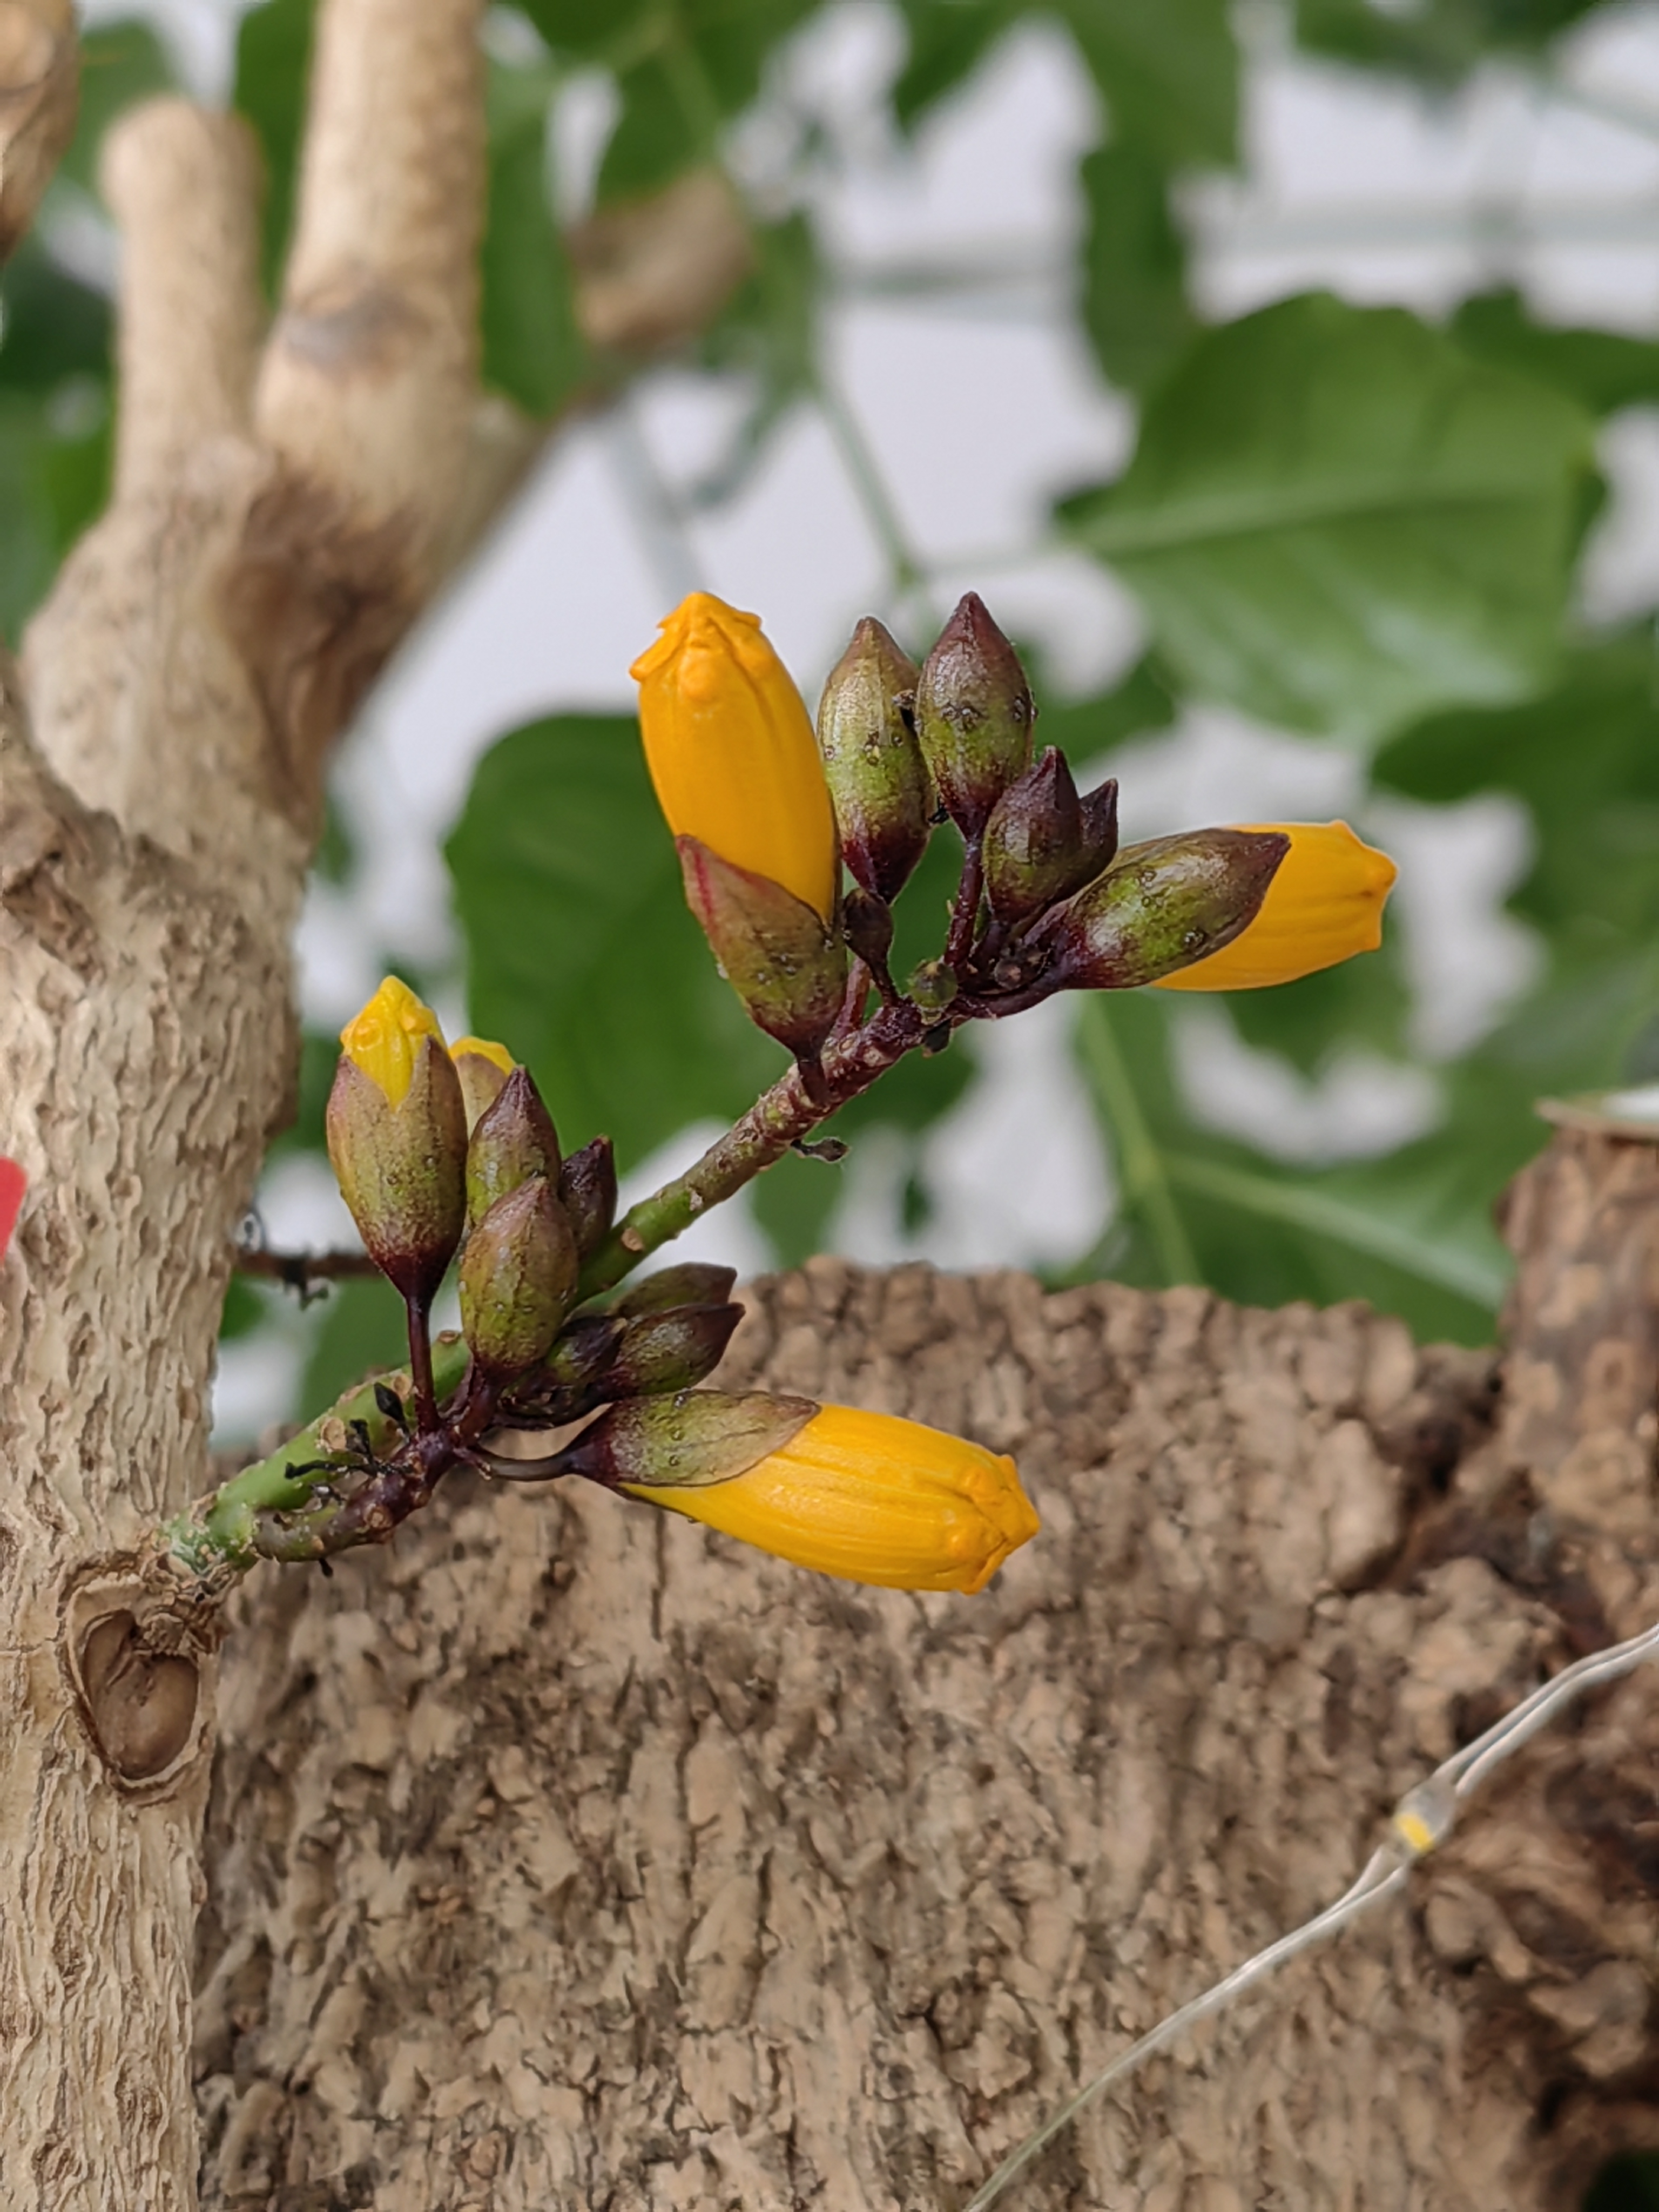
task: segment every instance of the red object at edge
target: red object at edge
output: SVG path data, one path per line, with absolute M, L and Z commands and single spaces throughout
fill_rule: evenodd
M 27 1180 L 22 1170 L 9 1158 L 0 1157 L 0 1260 L 4 1257 L 27 1186 Z

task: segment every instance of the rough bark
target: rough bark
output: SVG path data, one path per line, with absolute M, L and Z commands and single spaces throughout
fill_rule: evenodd
M 173 2209 L 193 2203 L 196 2148 L 188 2071 L 190 1954 L 202 1886 L 196 1844 L 210 1739 L 212 1625 L 137 1548 L 143 1530 L 205 1486 L 207 1387 L 235 1226 L 294 1082 L 289 941 L 317 815 L 324 750 L 429 588 L 459 495 L 472 362 L 482 148 L 475 0 L 328 0 L 295 266 L 308 287 L 331 285 L 337 319 L 318 341 L 309 288 L 260 349 L 252 163 L 239 126 L 167 100 L 137 112 L 106 142 L 106 191 L 125 234 L 118 466 L 112 507 L 76 550 L 27 639 L 23 672 L 0 667 L 0 1147 L 27 1169 L 30 1196 L 0 1280 L 0 2205 Z M 64 134 L 68 9 L 53 0 L 8 0 L 0 11 L 0 69 L 57 70 L 0 101 L 0 233 L 21 228 Z M 358 148 L 349 268 L 308 178 L 343 138 Z M 417 484 L 360 434 L 365 416 L 384 403 L 429 466 Z
M 1017 1453 L 1047 1525 L 979 1601 L 848 1590 L 601 1494 L 459 1486 L 383 1557 L 346 1559 L 333 1582 L 270 1574 L 238 1599 L 212 1811 L 199 2021 L 209 2205 L 309 2208 L 921 2212 L 960 2203 L 999 2156 L 1139 2031 L 1346 1887 L 1396 1794 L 1559 1663 L 1659 1614 L 1651 1426 L 1659 1370 L 1650 1322 L 1659 1152 L 1568 1135 L 1522 1185 L 1510 1220 L 1527 1234 L 1506 1392 L 1493 1357 L 1414 1347 L 1401 1326 L 1356 1308 L 1246 1313 L 1193 1291 L 1151 1296 L 1109 1285 L 1047 1297 L 1024 1277 L 870 1276 L 831 1261 L 755 1287 L 726 1373 L 933 1420 Z M 1013 2191 L 1011 2206 L 1566 2212 L 1609 2149 L 1659 2142 L 1650 1995 L 1659 1960 L 1654 1682 L 1638 1675 L 1534 1745 L 1480 1800 L 1401 1909 L 1306 1961 L 1091 2113 Z M 1597 1344 L 1621 1343 L 1622 1397 L 1589 1388 L 1575 1316 Z M 1569 1481 L 1575 1452 L 1598 1466 L 1635 1431 L 1618 1480 Z

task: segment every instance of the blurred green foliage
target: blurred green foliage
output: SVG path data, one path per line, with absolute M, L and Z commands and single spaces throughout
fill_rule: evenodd
M 1489 1033 L 1433 1065 L 1441 1111 L 1431 1133 L 1381 1158 L 1298 1170 L 1206 1125 L 1178 1073 L 1192 1001 L 1153 992 L 1081 1007 L 1078 1054 L 1116 1160 L 1124 1206 L 1092 1264 L 1150 1282 L 1197 1279 L 1246 1300 L 1367 1296 L 1431 1334 L 1486 1335 L 1505 1276 L 1491 1205 L 1538 1140 L 1537 1095 L 1659 1073 L 1659 679 L 1650 622 L 1595 637 L 1574 617 L 1582 538 L 1599 495 L 1593 438 L 1610 410 L 1659 399 L 1659 345 L 1613 330 L 1542 327 L 1512 289 L 1471 297 L 1444 324 L 1311 295 L 1214 325 L 1191 287 L 1187 182 L 1240 161 L 1238 23 L 1223 0 L 896 0 L 905 46 L 886 98 L 896 146 L 992 65 L 1006 35 L 1033 19 L 1069 40 L 1098 101 L 1099 137 L 1079 158 L 1072 289 L 1079 344 L 1103 380 L 1139 407 L 1139 440 L 1122 473 L 1057 504 L 1054 536 L 1106 563 L 1140 599 L 1152 639 L 1147 658 L 1099 699 L 1047 706 L 1042 732 L 1082 768 L 1207 701 L 1349 749 L 1380 801 L 1443 809 L 1493 792 L 1526 810 L 1533 849 L 1510 907 L 1538 939 L 1537 974 Z M 753 273 L 682 356 L 727 378 L 744 399 L 728 449 L 699 489 L 711 501 L 743 487 L 790 411 L 823 398 L 826 314 L 845 278 L 812 194 L 829 151 L 792 90 L 787 45 L 822 13 L 810 0 L 531 0 L 491 17 L 483 325 L 487 380 L 526 413 L 546 419 L 650 368 L 586 346 L 551 184 L 560 89 L 578 72 L 607 73 L 615 102 L 592 179 L 597 206 L 632 202 L 727 154 L 732 126 L 766 112 L 784 167 L 751 211 Z M 447 849 L 474 1023 L 530 1060 L 570 1144 L 606 1127 L 629 1166 L 695 1120 L 734 1115 L 780 1064 L 719 981 L 688 915 L 628 720 L 564 714 L 507 734 L 484 758 Z M 97 140 L 109 118 L 170 74 L 151 34 L 120 23 L 88 35 L 83 127 L 36 234 L 5 274 L 0 368 L 0 480 L 9 493 L 0 617 L 13 640 L 107 480 L 111 323 L 106 290 L 66 240 L 94 204 Z M 1293 30 L 1305 49 L 1342 65 L 1445 88 L 1495 53 L 1548 81 L 1554 39 L 1592 11 L 1583 0 L 1296 0 Z M 1285 989 L 1215 1002 L 1249 1045 L 1316 1079 L 1355 1046 L 1397 1065 L 1421 1060 L 1398 933 L 1380 956 Z M 235 93 L 268 163 L 267 270 L 275 295 L 295 191 L 312 0 L 264 0 L 240 24 Z M 915 1139 L 958 1097 L 970 1070 L 959 1049 L 902 1073 L 843 1120 Z M 842 1179 L 821 1164 L 792 1159 L 762 1182 L 758 1212 L 786 1258 L 823 1237 Z M 385 1339 L 387 1316 L 356 1287 L 333 1300 L 308 1387 L 317 1395 Z M 952 867 L 946 831 L 902 905 L 903 960 L 933 949 Z M 331 1045 L 310 1042 L 297 1143 L 316 1144 Z M 354 865 L 338 824 L 327 852 L 336 878 Z M 919 289 L 953 281 L 918 267 Z

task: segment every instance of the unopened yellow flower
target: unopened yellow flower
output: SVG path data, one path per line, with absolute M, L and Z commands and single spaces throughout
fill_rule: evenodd
M 465 1113 L 459 1078 L 447 1052 L 437 1018 L 404 983 L 390 976 L 341 1034 L 343 1048 L 324 1115 L 327 1148 L 343 1198 L 377 1266 L 408 1299 L 430 1300 L 460 1239 L 465 1219 L 465 1163 L 468 1146 Z
M 1160 980 L 1158 988 L 1212 991 L 1251 989 L 1289 981 L 1376 948 L 1381 941 L 1382 909 L 1398 871 L 1387 855 L 1364 844 L 1345 822 L 1320 824 L 1249 824 L 1240 828 L 1280 832 L 1290 838 L 1290 849 L 1274 876 L 1255 918 L 1229 946 Z
M 393 1108 L 400 1107 L 410 1091 L 422 1042 L 431 1036 L 441 1050 L 445 1043 L 437 1018 L 399 978 L 387 976 L 368 1003 L 341 1032 L 341 1044 L 347 1058 L 375 1085 Z
M 495 1066 L 504 1077 L 512 1074 L 515 1063 L 511 1054 L 499 1042 L 469 1036 L 458 1040 L 449 1047 L 450 1057 L 459 1062 L 463 1056 L 471 1055 L 482 1058 Z
M 469 1133 L 498 1096 L 516 1064 L 504 1046 L 497 1042 L 470 1036 L 458 1040 L 448 1049 L 460 1083 Z
M 837 834 L 811 723 L 796 685 L 762 631 L 759 618 L 702 592 L 691 593 L 660 625 L 662 635 L 633 665 L 630 672 L 640 685 L 640 717 L 647 760 L 661 810 L 675 837 L 693 836 L 722 860 L 780 884 L 829 921 L 837 889 Z
M 630 1494 L 675 1510 L 763 1550 L 816 1571 L 858 1583 L 903 1589 L 977 1592 L 1040 1525 L 1011 1459 L 929 1427 L 895 1417 L 826 1405 L 785 1445 L 734 1478 L 696 1486 L 624 1484 Z

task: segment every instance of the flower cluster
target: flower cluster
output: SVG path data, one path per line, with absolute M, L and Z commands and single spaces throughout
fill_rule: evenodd
M 975 594 L 964 596 L 919 668 L 875 618 L 864 619 L 824 687 L 814 732 L 799 693 L 751 616 L 698 592 L 665 621 L 659 641 L 635 663 L 646 753 L 660 805 L 678 842 L 690 905 L 753 1019 L 792 1050 L 820 1093 L 835 1084 L 818 1065 L 826 1046 L 859 1030 L 872 990 L 890 1008 L 902 998 L 887 971 L 892 907 L 938 825 L 949 819 L 961 836 L 964 863 L 943 953 L 908 981 L 908 999 L 941 1043 L 962 1021 L 1016 1012 L 1062 989 L 1139 987 L 1235 990 L 1285 981 L 1376 946 L 1394 866 L 1343 825 L 1258 824 L 1202 830 L 1119 847 L 1116 782 L 1079 793 L 1064 756 L 1034 744 L 1036 708 L 1020 659 Z
M 370 1256 L 404 1297 L 410 1316 L 410 1374 L 381 1380 L 344 1419 L 321 1423 L 286 1465 L 289 1491 L 232 1530 L 234 1541 L 256 1554 L 301 1559 L 386 1538 L 455 1464 L 520 1482 L 575 1475 L 684 1515 L 802 1565 L 858 1581 L 915 1589 L 977 1590 L 1038 1525 L 1011 1461 L 916 1424 L 790 1397 L 702 1389 L 740 1318 L 731 1269 L 691 1263 L 666 1268 L 606 1303 L 583 1298 L 582 1270 L 612 1231 L 617 1187 L 609 1139 L 599 1138 L 567 1159 L 533 1078 L 498 1044 L 471 1036 L 447 1048 L 434 1015 L 402 982 L 390 977 L 348 1027 L 326 1115 L 330 1158 Z M 452 1262 L 458 1264 L 460 1340 L 428 1337 L 432 1299 Z M 561 1449 L 528 1459 L 509 1445 L 586 1422 Z
M 695 1166 L 618 1221 L 616 1164 L 603 1136 L 567 1158 L 534 1079 L 500 1044 L 471 1036 L 447 1047 L 432 1011 L 392 978 L 348 1026 L 326 1117 L 330 1156 L 370 1256 L 406 1304 L 410 1372 L 374 1379 L 312 1426 L 268 1483 L 254 1471 L 219 1494 L 204 1524 L 222 1558 L 311 1558 L 386 1537 L 457 1464 L 514 1481 L 581 1476 L 831 1576 L 914 1589 L 977 1591 L 1038 1526 L 1010 1459 L 912 1422 L 793 1397 L 705 1388 L 739 1320 L 731 1269 L 681 1264 L 611 1295 L 640 1260 L 795 1146 L 826 1118 L 913 1050 L 939 1051 L 965 1021 L 1013 1014 L 1063 989 L 1133 988 L 1249 988 L 1288 980 L 1376 945 L 1394 866 L 1341 824 L 1216 827 L 1120 846 L 1116 783 L 1080 792 L 1061 753 L 1034 745 L 1035 706 L 1019 659 L 975 595 L 965 597 L 919 666 L 873 617 L 861 622 L 825 687 L 816 724 L 754 617 L 693 593 L 635 665 L 647 761 L 680 857 L 689 902 L 751 1018 L 789 1050 L 796 1064 Z M 946 821 L 961 839 L 961 870 L 941 950 L 899 986 L 890 969 L 894 902 Z M 431 1338 L 432 1300 L 452 1265 L 459 1286 L 460 1334 Z

